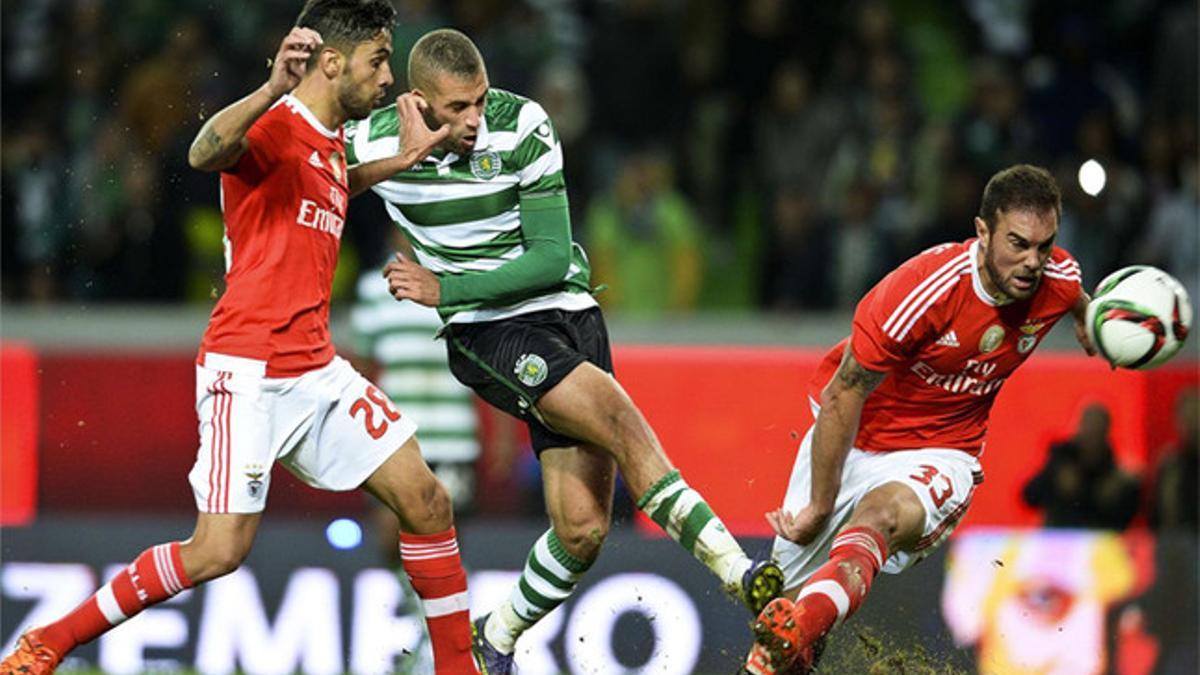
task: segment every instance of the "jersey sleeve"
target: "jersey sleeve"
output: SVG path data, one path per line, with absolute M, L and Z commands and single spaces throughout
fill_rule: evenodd
M 522 107 L 518 118 L 517 131 L 518 140 L 508 160 L 513 163 L 513 169 L 519 180 L 519 192 L 523 206 L 546 200 L 541 205 L 566 203 L 566 188 L 563 173 L 563 155 L 559 138 L 548 115 L 540 105 L 531 101 Z
M 883 279 L 861 300 L 856 309 L 850 339 L 850 345 L 854 358 L 866 369 L 878 372 L 891 372 L 905 365 L 935 332 L 936 285 L 924 283 L 925 279 L 912 264 L 906 263 Z
M 261 118 L 246 132 L 247 148 L 230 172 L 235 173 L 243 180 L 252 184 L 259 182 L 279 160 L 287 143 L 281 139 L 287 136 L 276 129 L 273 120 Z
M 1083 292 L 1081 268 L 1075 258 L 1066 250 L 1056 246 L 1052 251 L 1051 258 L 1043 272 L 1046 282 L 1054 288 L 1056 296 L 1060 297 L 1069 309 Z
M 395 104 L 373 111 L 368 118 L 348 122 L 345 126 L 348 167 L 393 156 L 399 152 L 399 121 Z

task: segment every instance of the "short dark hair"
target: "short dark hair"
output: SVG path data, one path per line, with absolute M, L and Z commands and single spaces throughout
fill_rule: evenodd
M 357 44 L 373 39 L 383 30 L 391 30 L 395 23 L 396 9 L 386 0 L 308 0 L 296 21 L 296 27 L 312 29 L 319 33 L 324 44 L 349 55 Z
M 1001 213 L 1012 210 L 1031 210 L 1041 213 L 1051 210 L 1061 219 L 1061 192 L 1054 178 L 1047 169 L 1027 164 L 1019 164 L 1005 169 L 993 175 L 986 185 L 978 215 L 987 225 L 989 231 L 993 231 Z
M 407 75 L 409 88 L 423 88 L 431 86 L 435 72 L 449 73 L 459 78 L 472 78 L 484 70 L 483 58 L 475 45 L 468 36 L 457 30 L 448 27 L 431 31 L 420 38 L 414 45 L 409 56 Z

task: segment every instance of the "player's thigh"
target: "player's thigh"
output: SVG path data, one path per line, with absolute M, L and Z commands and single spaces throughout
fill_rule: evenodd
M 925 506 L 912 489 L 902 482 L 890 482 L 871 489 L 858 501 L 850 518 L 843 529 L 854 527 L 867 527 L 882 533 L 890 551 L 911 550 L 923 534 L 927 516 Z
M 542 466 L 545 501 L 555 532 L 575 555 L 592 556 L 606 537 L 611 524 L 611 512 L 616 472 L 615 462 L 606 452 L 593 446 L 578 445 L 545 449 L 539 456 Z
M 910 512 L 908 517 L 917 517 L 921 520 L 906 539 L 900 542 L 885 564 L 884 571 L 891 573 L 899 572 L 927 555 L 950 534 L 969 508 L 975 487 L 982 479 L 982 472 L 976 459 L 961 451 L 942 449 L 927 449 L 882 454 L 872 458 L 869 466 L 864 470 L 865 480 L 877 484 L 871 489 L 888 485 L 903 486 L 920 507 L 919 513 Z M 906 500 L 906 504 L 910 509 L 915 502 Z
M 629 433 L 650 434 L 648 424 L 629 396 L 613 377 L 593 364 L 584 362 L 580 364 L 538 402 L 538 408 L 547 425 L 558 432 L 604 448 L 618 450 Z
M 452 523 L 449 497 L 445 490 L 422 457 L 416 437 L 411 437 L 389 457 L 364 481 L 363 488 L 375 497 L 398 517 L 405 531 L 420 533 L 430 533 L 442 531 Z

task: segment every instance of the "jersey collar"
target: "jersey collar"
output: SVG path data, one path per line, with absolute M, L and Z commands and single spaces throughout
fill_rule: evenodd
M 315 129 L 323 135 L 329 138 L 338 138 L 338 132 L 329 129 L 318 119 L 312 111 L 297 98 L 290 94 L 286 94 L 282 100 L 290 109 L 297 113 L 311 125 Z
M 979 241 L 977 237 L 970 243 L 969 252 L 970 268 L 972 280 L 972 286 L 978 298 L 987 305 L 995 307 L 1009 304 L 1010 300 L 999 300 L 989 294 L 983 286 L 979 268 Z
M 486 117 L 480 119 L 480 125 L 477 132 L 475 144 L 470 154 L 473 154 L 488 149 L 490 141 L 490 135 L 487 126 Z M 440 165 L 447 165 L 452 164 L 462 157 L 457 152 L 448 152 L 443 158 L 439 159 L 430 155 L 427 159 L 434 161 Z

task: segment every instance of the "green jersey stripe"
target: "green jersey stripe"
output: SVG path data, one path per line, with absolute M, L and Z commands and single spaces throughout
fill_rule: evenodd
M 484 258 L 494 259 L 502 257 L 521 243 L 521 236 L 519 231 L 503 232 L 486 243 L 473 246 L 466 246 L 446 247 L 423 243 L 416 237 L 410 237 L 410 241 L 417 252 L 447 262 L 469 262 Z
M 494 217 L 515 207 L 518 202 L 518 192 L 514 186 L 506 189 L 483 196 L 421 204 L 398 204 L 397 206 L 406 219 L 418 226 L 428 227 L 462 223 L 466 221 L 476 221 Z
M 510 152 L 504 152 L 500 153 L 503 162 L 509 166 L 513 171 L 519 171 L 551 151 L 552 147 L 545 139 L 536 135 L 530 135 L 520 141 L 516 147 Z

